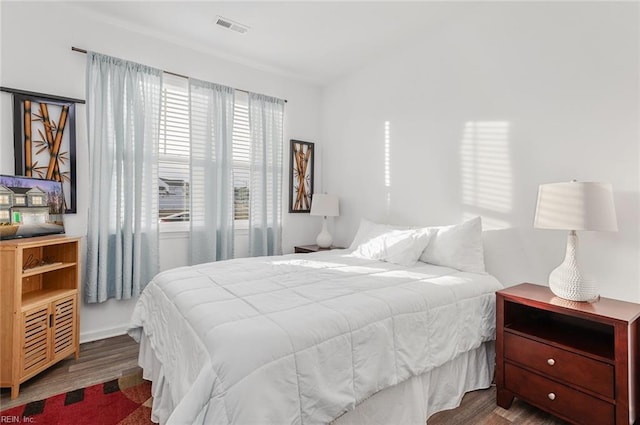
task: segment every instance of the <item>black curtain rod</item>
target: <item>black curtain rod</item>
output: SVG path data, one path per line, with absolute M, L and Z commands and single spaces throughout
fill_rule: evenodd
M 172 72 L 166 70 L 162 70 L 164 73 L 184 78 L 189 78 L 188 76 Z M 74 51 L 85 54 L 87 53 L 87 50 L 79 48 L 72 46 L 72 51 Z M 234 88 L 234 90 L 236 90 L 244 92 L 249 93 L 249 91 L 244 89 Z M 288 102 L 285 98 L 284 101 L 286 103 Z

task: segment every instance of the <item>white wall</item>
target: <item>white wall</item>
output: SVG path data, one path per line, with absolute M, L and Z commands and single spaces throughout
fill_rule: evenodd
M 85 55 L 70 51 L 72 46 L 88 49 L 201 79 L 287 99 L 285 110 L 285 152 L 288 153 L 289 138 L 319 142 L 320 89 L 312 85 L 226 61 L 213 56 L 127 29 L 114 22 L 107 22 L 74 6 L 48 2 L 1 2 L 0 6 L 1 22 L 1 53 L 0 84 L 7 87 L 76 98 L 85 99 Z M 97 305 L 81 304 L 81 342 L 121 332 L 128 322 L 135 301 L 110 301 Z M 88 179 L 85 105 L 77 105 L 77 184 L 78 214 L 65 216 L 67 234 L 85 236 L 88 201 Z M 312 243 L 320 225 L 307 215 L 288 214 L 283 206 L 283 250 L 291 253 L 295 244 Z M 0 173 L 13 174 L 13 140 L 11 95 L 2 92 L 0 99 Z M 186 260 L 179 247 L 186 247 L 186 241 L 178 235 L 161 238 L 161 269 L 182 265 Z M 316 175 L 320 177 L 321 165 L 319 161 L 316 165 Z M 289 193 L 285 188 L 283 192 L 286 202 Z M 283 184 L 286 189 L 288 178 L 285 174 Z M 288 154 L 284 164 L 288 168 Z
M 548 273 L 563 259 L 566 232 L 532 229 L 538 184 L 575 180 L 612 182 L 620 231 L 616 233 L 581 232 L 579 238 L 586 270 L 597 278 L 602 295 L 640 302 L 639 239 L 640 196 L 639 163 L 639 3 L 545 3 L 497 2 L 451 4 L 453 19 L 436 28 L 421 30 L 411 41 L 379 55 L 374 62 L 327 87 L 323 101 L 324 189 L 341 197 L 341 216 L 333 221 L 337 243 L 348 244 L 355 233 L 360 217 L 400 224 L 452 224 L 474 215 L 482 215 L 487 229 L 503 229 L 487 233 L 487 267 L 507 285 L 527 281 L 545 284 Z

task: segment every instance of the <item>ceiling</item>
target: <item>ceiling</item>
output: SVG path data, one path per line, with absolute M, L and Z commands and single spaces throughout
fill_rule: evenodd
M 455 4 L 439 2 L 259 2 L 133 1 L 120 2 L 110 1 L 74 2 L 74 6 L 135 30 L 234 61 L 321 85 L 326 84 L 376 58 L 383 51 L 396 48 L 412 38 L 426 36 L 431 28 L 442 23 L 454 12 Z M 217 15 L 250 27 L 249 32 L 242 34 L 215 25 Z

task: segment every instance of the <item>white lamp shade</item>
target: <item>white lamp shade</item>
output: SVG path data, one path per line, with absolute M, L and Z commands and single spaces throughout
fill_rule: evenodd
M 334 195 L 324 194 L 313 194 L 310 215 L 317 216 L 339 216 L 339 206 L 338 197 Z
M 534 224 L 535 228 L 547 229 L 606 231 L 618 231 L 614 204 L 612 187 L 609 183 L 587 182 L 575 182 L 544 184 L 539 186 L 538 196 Z

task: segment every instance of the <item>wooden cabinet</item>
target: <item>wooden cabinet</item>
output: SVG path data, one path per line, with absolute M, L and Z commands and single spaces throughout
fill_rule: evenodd
M 79 277 L 79 238 L 60 236 L 49 236 L 0 242 L 0 315 L 1 319 L 0 330 L 0 387 L 11 387 L 11 399 L 17 398 L 20 384 L 57 362 L 73 354 L 79 358 L 79 321 L 78 317 Z
M 638 384 L 640 340 L 639 329 L 640 305 L 603 298 L 593 303 L 573 302 L 556 297 L 547 287 L 529 284 L 522 284 L 497 292 L 496 384 L 498 405 L 508 410 L 515 396 L 571 423 L 582 425 L 633 425 L 638 415 L 640 400 Z

